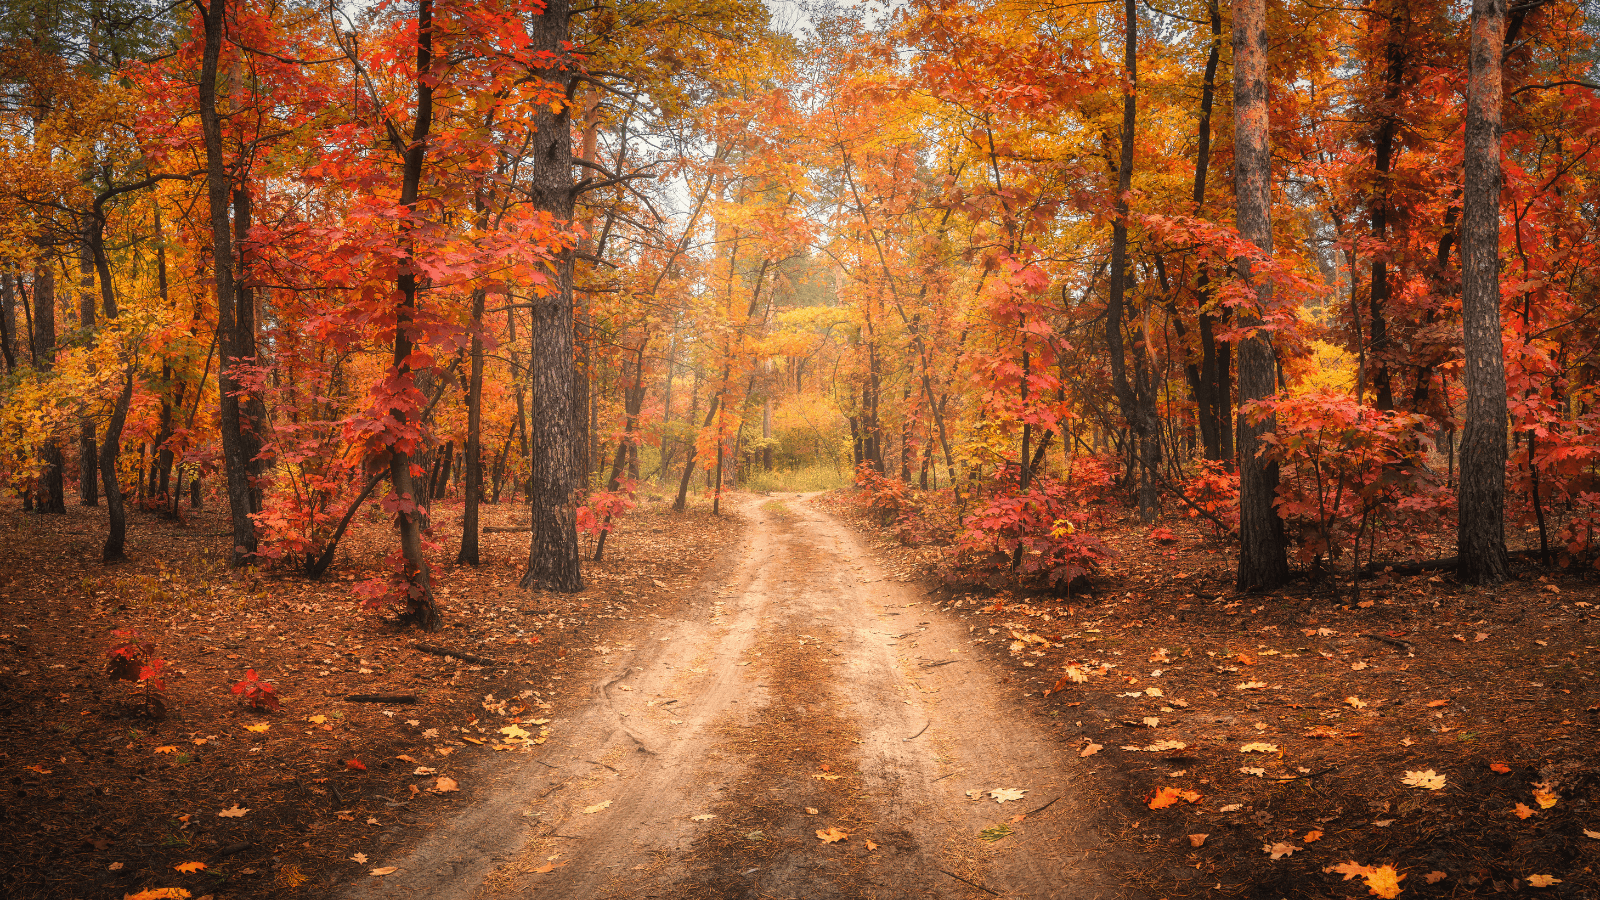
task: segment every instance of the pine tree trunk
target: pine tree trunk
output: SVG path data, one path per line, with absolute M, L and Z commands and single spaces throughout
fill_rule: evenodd
M 1265 0 L 1234 0 L 1235 190 L 1239 233 L 1268 256 L 1272 250 L 1271 211 L 1271 166 L 1268 127 Z M 1269 590 L 1288 578 L 1286 531 L 1274 505 L 1279 476 L 1277 464 L 1259 459 L 1262 435 L 1276 427 L 1270 418 L 1255 424 L 1242 414 L 1237 422 L 1241 545 L 1236 584 L 1239 590 Z M 1276 390 L 1275 360 L 1268 332 L 1259 331 L 1238 344 L 1239 399 L 1241 403 L 1269 397 Z M 1261 324 L 1260 310 L 1241 305 L 1236 313 L 1241 329 Z M 1271 299 L 1270 283 L 1258 279 L 1253 286 L 1261 308 Z M 1235 266 L 1249 279 L 1252 262 L 1241 257 Z
M 1462 375 L 1468 400 L 1460 448 L 1460 484 L 1458 492 L 1458 572 L 1463 581 L 1479 584 L 1499 583 L 1509 576 L 1504 521 L 1508 410 L 1501 326 L 1499 276 L 1500 125 L 1502 97 L 1501 63 L 1506 17 L 1506 0 L 1474 0 L 1470 22 L 1469 77 L 1465 139 L 1465 178 L 1461 247 L 1465 367 Z
M 556 255 L 548 294 L 534 294 L 530 338 L 530 381 L 532 399 L 530 415 L 531 527 L 528 568 L 520 585 L 525 589 L 576 592 L 583 588 L 576 528 L 575 492 L 580 486 L 574 409 L 575 399 L 573 297 L 573 253 L 569 247 Z M 565 105 L 556 112 L 541 104 L 535 118 L 537 132 L 531 149 L 534 162 L 528 191 L 534 206 L 564 226 L 572 221 L 574 206 L 570 117 Z M 565 61 L 570 15 L 570 0 L 549 0 L 542 14 L 532 18 L 532 48 Z M 562 62 L 540 73 L 547 86 L 564 94 L 571 75 Z
M 199 84 L 200 115 L 206 154 L 207 191 L 217 314 L 217 341 L 221 359 L 218 376 L 221 442 L 229 503 L 233 547 L 229 565 L 237 567 L 250 563 L 257 548 L 257 535 L 250 514 L 254 510 L 249 480 L 250 464 L 242 434 L 242 419 L 233 367 L 238 361 L 234 344 L 236 329 L 236 300 L 232 235 L 230 226 L 231 184 L 224 156 L 216 90 L 219 58 L 224 36 L 227 0 L 215 0 L 205 7 L 203 22 L 206 34 Z

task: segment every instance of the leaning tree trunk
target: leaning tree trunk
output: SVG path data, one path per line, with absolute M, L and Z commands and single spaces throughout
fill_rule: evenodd
M 133 394 L 136 361 L 130 358 L 125 364 L 124 382 L 108 424 L 99 452 L 98 466 L 109 515 L 108 535 L 103 548 L 102 562 L 113 562 L 125 559 L 126 521 L 125 506 L 117 475 L 117 460 L 122 432 Z
M 409 360 L 415 347 L 409 327 L 416 314 L 417 287 L 413 222 L 432 119 L 433 82 L 428 74 L 432 66 L 432 1 L 420 0 L 417 17 L 416 116 L 411 137 L 404 154 L 400 205 L 411 213 L 404 221 L 402 245 L 407 253 L 396 282 L 401 296 L 397 312 L 392 363 L 401 380 L 414 380 L 415 374 Z M 431 586 L 431 572 L 423 546 L 424 492 L 419 492 L 413 477 L 413 454 L 390 444 L 390 478 L 392 495 L 398 500 L 397 529 L 403 556 L 406 610 L 403 619 L 428 631 L 437 630 L 442 624 Z M 421 409 L 391 408 L 390 413 L 403 429 L 411 418 L 421 416 Z
M 573 251 L 565 246 L 554 260 L 548 294 L 533 296 L 529 370 L 531 386 L 530 453 L 531 532 L 528 569 L 520 585 L 525 589 L 575 592 L 583 589 L 577 535 L 574 493 L 580 485 L 574 419 Z M 574 195 L 570 118 L 566 105 L 538 105 L 529 192 L 533 205 L 564 226 L 573 219 Z M 548 0 L 543 13 L 532 19 L 532 48 L 560 61 L 540 75 L 549 91 L 565 95 L 571 75 L 566 62 L 570 0 Z
M 1268 130 L 1265 0 L 1234 0 L 1235 183 L 1237 230 L 1266 256 L 1272 252 L 1271 209 L 1271 165 Z M 1276 428 L 1272 417 L 1255 423 L 1242 413 L 1237 422 L 1238 463 L 1240 475 L 1240 523 L 1241 545 L 1237 581 L 1238 590 L 1267 590 L 1284 582 L 1288 576 L 1286 533 L 1274 503 L 1279 477 L 1277 463 L 1261 459 L 1262 435 Z M 1248 336 L 1238 343 L 1239 403 L 1268 398 L 1276 388 L 1275 360 L 1269 334 L 1263 330 L 1249 331 L 1261 324 L 1260 315 L 1271 296 L 1271 283 L 1251 277 L 1252 263 L 1247 257 L 1235 261 L 1239 272 L 1252 281 L 1258 304 L 1238 307 L 1237 323 Z
M 463 464 L 465 468 L 465 496 L 461 543 L 456 564 L 479 566 L 479 514 L 480 496 L 483 491 L 483 469 L 481 459 L 481 408 L 484 362 L 484 348 L 482 332 L 486 301 L 486 291 L 477 288 L 472 295 L 473 328 L 468 395 L 468 423 Z
M 253 508 L 249 475 L 251 462 L 244 443 L 238 385 L 232 371 L 238 360 L 235 342 L 236 294 L 230 217 L 232 186 L 225 160 L 216 92 L 218 65 L 224 37 L 227 0 L 213 0 L 205 9 L 203 20 L 206 34 L 199 84 L 199 108 L 206 153 L 206 177 L 214 279 L 217 309 L 217 340 L 221 358 L 218 379 L 221 441 L 233 538 L 230 566 L 248 565 L 257 549 L 257 537 L 251 514 Z
M 1500 312 L 1499 268 L 1500 128 L 1502 95 L 1501 64 L 1507 7 L 1506 0 L 1474 0 L 1471 16 L 1468 95 L 1465 134 L 1465 180 L 1461 250 L 1465 366 L 1463 374 L 1467 397 L 1465 424 L 1461 440 L 1458 503 L 1458 573 L 1464 581 L 1481 584 L 1503 582 L 1510 574 L 1504 534 L 1504 475 L 1507 458 L 1507 400 Z

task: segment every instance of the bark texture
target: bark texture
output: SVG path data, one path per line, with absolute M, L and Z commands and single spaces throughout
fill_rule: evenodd
M 1240 234 L 1267 255 L 1272 252 L 1271 163 L 1268 136 L 1267 49 L 1264 0 L 1234 0 L 1235 185 L 1237 226 Z M 1241 590 L 1266 590 L 1283 583 L 1288 577 L 1286 534 L 1274 503 L 1279 479 L 1278 464 L 1260 459 L 1261 435 L 1276 428 L 1271 418 L 1254 423 L 1243 413 L 1237 419 L 1241 547 L 1236 586 Z M 1259 330 L 1238 343 L 1238 380 L 1240 404 L 1270 396 L 1276 387 L 1276 365 L 1269 333 Z M 1260 308 L 1239 307 L 1236 323 L 1246 329 L 1261 324 L 1260 312 L 1271 298 L 1271 284 L 1252 278 Z M 1252 261 L 1242 257 L 1235 264 L 1246 278 L 1251 278 Z
M 54 367 L 56 338 L 54 273 L 48 263 L 42 261 L 35 269 L 33 284 L 33 301 L 32 354 L 35 368 L 41 372 L 50 372 Z M 42 453 L 41 482 L 37 510 L 42 513 L 64 514 L 64 455 L 59 441 L 49 440 Z
M 213 255 L 212 263 L 217 307 L 217 342 L 221 357 L 218 379 L 221 440 L 233 541 L 230 565 L 237 566 L 249 564 L 257 548 L 257 535 L 250 514 L 253 510 L 249 476 L 251 463 L 243 441 L 241 407 L 233 368 L 239 360 L 235 343 L 236 321 L 236 295 L 233 246 L 230 217 L 233 183 L 224 158 L 220 118 L 217 111 L 217 84 L 220 53 L 225 37 L 227 0 L 214 0 L 204 8 L 203 23 L 206 31 L 199 85 L 200 116 L 206 153 L 206 182 Z
M 574 492 L 580 485 L 574 416 L 575 392 L 572 278 L 573 254 L 569 247 L 555 257 L 549 285 L 532 296 L 532 325 L 530 335 L 530 480 L 531 532 L 528 569 L 521 583 L 525 589 L 573 592 L 582 590 Z M 574 201 L 570 115 L 564 103 L 557 113 L 544 104 L 537 114 L 529 194 L 536 208 L 547 212 L 560 224 L 573 219 Z M 549 0 L 542 14 L 534 17 L 530 31 L 534 47 L 560 61 L 539 74 L 552 91 L 566 94 L 571 77 L 565 62 L 571 8 L 569 0 Z
M 1465 177 L 1461 247 L 1465 368 L 1462 375 L 1467 393 L 1466 417 L 1461 441 L 1458 504 L 1458 573 L 1464 581 L 1481 584 L 1501 582 L 1510 575 L 1504 532 L 1505 480 L 1508 411 L 1500 312 L 1499 264 L 1500 128 L 1502 97 L 1501 62 L 1507 10 L 1506 0 L 1474 0 L 1470 24 L 1469 79 L 1465 133 Z

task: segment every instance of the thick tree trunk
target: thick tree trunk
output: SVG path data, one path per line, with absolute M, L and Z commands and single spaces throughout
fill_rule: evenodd
M 530 344 L 531 415 L 530 419 L 531 529 L 528 569 L 520 585 L 525 589 L 575 592 L 583 589 L 576 526 L 575 492 L 580 486 L 574 408 L 573 252 L 567 247 L 555 257 L 549 294 L 533 296 Z M 553 113 L 549 104 L 538 106 L 529 192 L 533 205 L 563 226 L 572 221 L 574 210 L 570 117 L 565 104 Z M 569 0 L 548 0 L 543 13 L 532 18 L 532 47 L 560 61 L 539 73 L 549 90 L 565 95 L 572 75 L 565 64 L 571 6 Z
M 1458 494 L 1458 573 L 1464 581 L 1480 584 L 1503 582 L 1510 574 L 1504 531 L 1505 483 L 1508 412 L 1500 311 L 1499 266 L 1500 128 L 1502 96 L 1501 62 L 1507 9 L 1506 0 L 1474 0 L 1470 23 L 1469 78 L 1465 134 L 1465 182 L 1461 247 L 1465 366 L 1463 376 L 1468 401 L 1460 451 L 1460 484 Z
M 13 290 L 13 278 L 11 273 L 0 271 L 0 353 L 3 357 L 8 374 L 16 371 L 17 363 L 14 346 L 14 337 L 16 333 L 15 298 Z
M 232 193 L 236 275 L 234 282 L 235 290 L 233 348 L 234 358 L 245 365 L 259 365 L 255 307 L 255 290 L 247 284 L 251 246 L 248 237 L 253 215 L 253 206 L 248 186 L 242 182 Z M 267 462 L 262 456 L 266 426 L 265 402 L 258 392 L 250 392 L 240 399 L 240 444 L 249 478 L 250 511 L 257 514 L 262 510 Z
M 217 315 L 217 341 L 221 359 L 218 378 L 221 438 L 233 541 L 230 566 L 241 566 L 250 563 L 257 548 L 257 537 L 251 514 L 254 510 L 250 480 L 251 461 L 244 443 L 238 386 L 232 372 L 239 359 L 234 343 L 236 331 L 236 297 L 233 247 L 230 220 L 232 182 L 226 166 L 216 92 L 220 51 L 225 38 L 227 0 L 214 0 L 206 6 L 203 21 L 206 34 L 199 84 L 200 115 L 206 153 L 206 177 Z
M 1239 233 L 1267 255 L 1272 252 L 1271 185 L 1267 83 L 1267 44 L 1265 24 L 1265 0 L 1234 0 L 1235 190 Z M 1256 424 L 1240 414 L 1237 426 L 1238 463 L 1240 475 L 1240 558 L 1236 581 L 1239 590 L 1266 590 L 1283 583 L 1288 577 L 1286 532 L 1274 504 L 1279 477 L 1277 463 L 1261 460 L 1262 435 L 1276 427 L 1271 417 Z M 1272 395 L 1276 385 L 1274 353 L 1268 332 L 1258 331 L 1238 344 L 1240 404 Z M 1238 307 L 1238 324 L 1245 329 L 1261 324 L 1260 308 Z M 1270 282 L 1252 278 L 1259 305 L 1264 308 L 1271 296 Z M 1241 274 L 1250 279 L 1252 264 L 1243 257 L 1235 262 Z

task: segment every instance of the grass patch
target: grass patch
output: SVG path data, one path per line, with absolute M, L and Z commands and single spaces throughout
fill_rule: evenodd
M 831 490 L 845 486 L 850 482 L 849 471 L 824 464 L 803 467 L 762 471 L 758 470 L 747 472 L 742 488 L 759 493 L 784 492 L 814 492 Z

